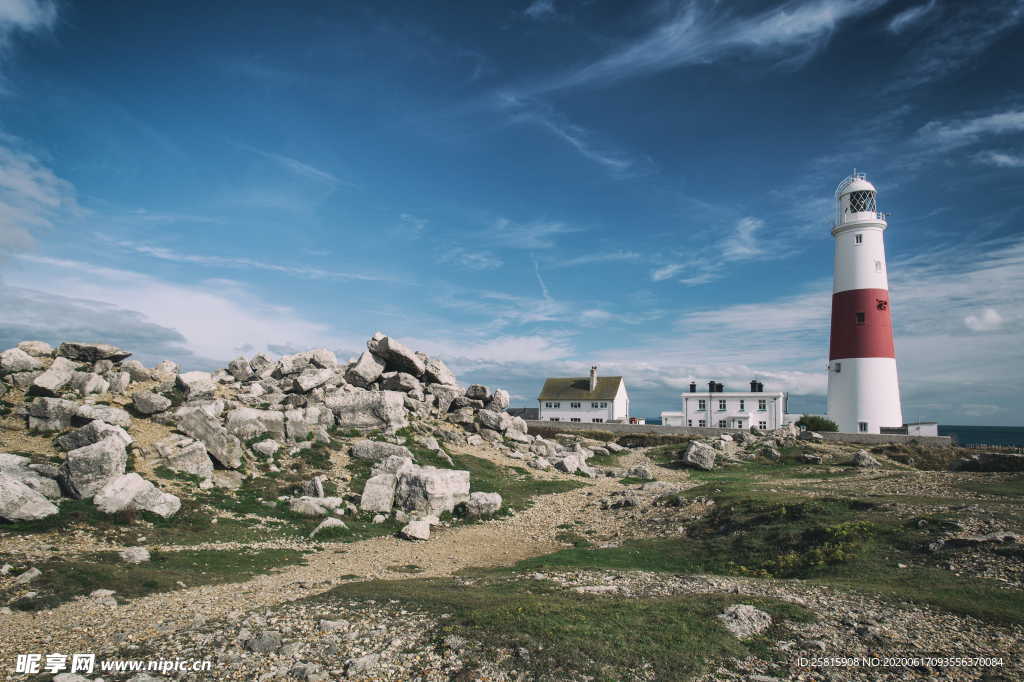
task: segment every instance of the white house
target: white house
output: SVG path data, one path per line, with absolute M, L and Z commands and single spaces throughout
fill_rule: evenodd
M 539 408 L 539 420 L 544 421 L 557 421 L 598 423 L 615 421 L 622 422 L 629 420 L 629 398 L 622 376 L 598 377 L 596 365 L 590 369 L 590 377 L 547 378 L 538 398 Z
M 765 393 L 761 382 L 751 380 L 748 392 L 725 391 L 721 383 L 710 381 L 707 391 L 698 392 L 696 382 L 691 382 L 688 393 L 682 393 L 682 412 L 661 412 L 662 424 L 670 426 L 707 427 L 746 429 L 752 427 L 768 430 L 778 428 L 788 422 L 786 411 L 787 394 L 780 392 Z

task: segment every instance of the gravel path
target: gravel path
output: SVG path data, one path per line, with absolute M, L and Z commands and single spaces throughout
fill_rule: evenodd
M 428 542 L 416 543 L 386 536 L 349 544 L 334 544 L 307 556 L 307 565 L 294 566 L 241 583 L 203 586 L 134 599 L 111 609 L 86 598 L 41 612 L 18 612 L 0 615 L 0 628 L 6 635 L 0 639 L 0 660 L 13 661 L 17 653 L 88 652 L 115 643 L 138 643 L 191 626 L 197 621 L 224 617 L 238 610 L 249 611 L 322 592 L 345 580 L 408 577 L 388 568 L 413 564 L 423 570 L 416 575 L 425 577 L 450 575 L 464 568 L 506 566 L 523 559 L 556 551 L 566 546 L 555 537 L 562 532 L 558 525 L 586 519 L 589 527 L 613 535 L 621 522 L 612 515 L 595 515 L 590 507 L 598 497 L 622 487 L 615 478 L 599 478 L 576 490 L 536 497 L 534 506 L 511 517 L 455 528 L 438 528 Z M 641 461 L 641 455 L 632 455 L 629 460 Z

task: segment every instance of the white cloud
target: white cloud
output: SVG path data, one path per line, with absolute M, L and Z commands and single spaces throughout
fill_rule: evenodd
M 944 14 L 940 20 L 932 21 L 929 28 L 911 48 L 902 68 L 903 76 L 892 79 L 886 90 L 897 93 L 941 78 L 963 67 L 1020 24 L 1024 17 L 1024 7 L 1019 0 L 987 0 L 983 2 L 945 3 L 941 10 Z M 923 15 L 914 18 L 920 19 Z
M 554 0 L 533 0 L 528 7 L 524 10 L 524 14 L 531 18 L 536 20 L 546 18 L 556 14 L 556 9 L 554 4 Z
M 582 255 L 567 259 L 553 260 L 548 264 L 552 267 L 572 267 L 584 265 L 599 264 L 614 262 L 635 262 L 641 260 L 641 255 L 635 251 L 619 251 L 599 252 Z
M 937 150 L 950 150 L 969 145 L 989 136 L 1024 132 L 1024 110 L 1013 110 L 953 121 L 931 121 L 920 128 L 916 136 L 918 143 L 931 146 Z
M 517 223 L 501 217 L 493 223 L 491 227 L 482 234 L 488 241 L 498 246 L 515 249 L 542 250 L 554 248 L 556 244 L 556 239 L 561 235 L 580 232 L 581 228 L 576 228 L 557 221 L 536 221 L 528 223 Z
M 0 145 L 0 254 L 7 254 L 33 247 L 35 243 L 34 232 L 51 228 L 58 217 L 79 213 L 73 186 L 58 176 L 33 155 Z
M 50 0 L 3 0 L 0 4 L 0 49 L 7 49 L 13 36 L 19 33 L 26 33 L 52 28 L 57 16 L 57 8 L 55 3 Z
M 808 0 L 801 2 L 789 2 L 751 16 L 737 18 L 730 15 L 725 5 L 705 11 L 698 2 L 689 2 L 671 18 L 657 26 L 648 34 L 584 68 L 540 86 L 538 91 L 592 84 L 599 84 L 666 70 L 680 66 L 713 62 L 730 55 L 748 53 L 779 58 L 791 62 L 800 62 L 809 58 L 827 42 L 832 32 L 845 20 L 866 14 L 883 4 L 886 0 Z
M 381 275 L 337 271 L 305 266 L 292 266 L 258 261 L 250 258 L 215 256 L 182 252 L 167 248 L 117 239 L 98 233 L 96 237 L 112 246 L 161 260 L 220 268 L 252 269 L 276 272 L 292 276 L 313 279 L 334 279 L 356 281 L 396 281 L 395 279 Z
M 752 217 L 745 217 L 738 221 L 734 233 L 721 244 L 722 255 L 728 260 L 745 260 L 763 255 L 764 251 L 759 245 L 757 234 L 764 226 L 764 220 Z
M 1024 155 L 1012 154 L 990 150 L 980 152 L 973 157 L 976 162 L 987 165 L 1003 168 L 1019 168 L 1024 167 Z
M 896 14 L 888 23 L 887 28 L 891 33 L 897 34 L 901 33 L 910 26 L 919 22 L 926 18 L 936 6 L 936 0 L 928 0 L 928 2 L 911 7 Z
M 592 131 L 573 123 L 550 107 L 536 100 L 505 92 L 498 95 L 496 102 L 499 108 L 509 114 L 511 120 L 516 123 L 525 123 L 537 126 L 568 145 L 583 157 L 601 166 L 614 177 L 633 177 L 651 172 L 653 164 L 650 159 L 637 157 L 617 149 L 596 139 L 597 135 Z
M 501 258 L 489 251 L 478 251 L 466 249 L 462 247 L 454 247 L 448 249 L 439 256 L 438 262 L 456 265 L 471 270 L 491 270 L 499 268 L 504 264 Z
M 333 187 L 341 184 L 348 185 L 352 184 L 340 179 L 334 174 L 288 156 L 263 150 L 247 145 L 239 144 L 238 147 L 263 157 L 274 162 L 284 169 L 297 176 Z
M 964 324 L 973 331 L 978 332 L 986 332 L 998 330 L 1002 327 L 1005 321 L 998 311 L 993 308 L 986 308 L 979 313 L 967 315 L 964 319 Z
M 421 234 L 424 230 L 429 221 L 427 219 L 419 217 L 409 213 L 403 213 L 398 217 L 403 228 L 407 231 L 417 235 Z
M 181 349 L 179 354 L 221 362 L 237 355 L 236 349 L 249 344 L 262 351 L 273 345 L 295 344 L 305 347 L 353 348 L 362 345 L 358 339 L 337 337 L 324 323 L 307 320 L 290 307 L 266 302 L 252 295 L 244 284 L 223 280 L 199 282 L 195 285 L 181 285 L 164 281 L 142 273 L 98 266 L 75 260 L 21 256 L 31 269 L 11 272 L 7 281 L 27 297 L 46 304 L 31 325 L 41 335 L 48 329 L 79 328 L 89 330 L 92 340 L 139 337 L 140 342 L 149 345 L 155 340 L 159 349 L 171 344 Z M 10 318 L 0 321 L 0 327 L 23 324 L 19 311 L 8 311 Z M 97 324 L 106 319 L 111 326 Z
M 651 276 L 652 281 L 663 281 L 670 278 L 682 270 L 686 267 L 682 264 L 673 263 L 675 264 L 668 264 L 652 271 Z

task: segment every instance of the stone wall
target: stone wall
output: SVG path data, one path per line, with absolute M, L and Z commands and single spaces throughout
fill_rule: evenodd
M 708 437 L 723 434 L 734 434 L 743 429 L 685 427 L 679 426 L 645 425 L 610 423 L 556 422 L 531 420 L 527 422 L 530 428 L 537 427 L 555 428 L 565 432 L 603 431 L 621 434 L 691 435 L 698 437 Z M 949 436 L 934 437 L 891 434 L 866 434 L 821 432 L 823 439 L 827 441 L 869 445 L 916 442 L 922 445 L 937 447 L 952 447 L 952 440 Z

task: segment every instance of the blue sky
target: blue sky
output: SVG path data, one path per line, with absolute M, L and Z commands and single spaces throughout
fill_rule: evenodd
M 790 391 L 794 410 L 823 411 L 832 266 L 832 191 L 853 168 L 867 171 L 891 220 L 886 237 L 905 417 L 956 423 L 1020 425 L 1024 267 L 1024 91 L 1024 2 L 797 0 L 781 3 L 649 2 L 363 3 L 101 3 L 0 0 L 0 347 L 26 338 L 107 340 L 133 350 L 145 361 L 173 358 L 192 368 L 212 368 L 241 353 L 328 347 L 350 357 L 378 329 L 449 361 L 461 379 L 508 387 L 516 404 L 530 406 L 545 376 L 581 375 L 595 362 L 603 374 L 624 374 L 640 416 L 678 408 L 678 394 L 692 377 L 739 387 L 756 375 L 771 389 Z

